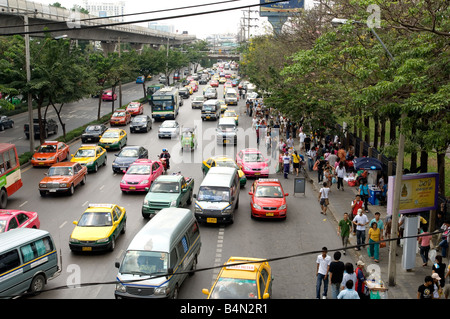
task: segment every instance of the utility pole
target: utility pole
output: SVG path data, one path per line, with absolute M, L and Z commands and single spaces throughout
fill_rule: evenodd
M 25 44 L 25 49 L 26 71 L 27 83 L 31 82 L 31 77 L 30 54 L 30 37 L 28 33 L 29 31 L 28 15 L 26 13 L 24 16 L 24 24 L 25 38 L 24 36 Z M 30 91 L 28 91 L 28 95 L 27 99 L 28 105 L 29 129 L 30 152 L 34 152 L 34 131 L 33 116 L 32 95 Z
M 247 42 L 250 38 L 250 31 L 251 27 L 259 27 L 256 25 L 251 25 L 251 20 L 260 20 L 257 18 L 253 18 L 250 16 L 254 13 L 258 13 L 260 11 L 256 10 L 250 10 L 250 8 L 247 9 L 249 10 L 242 10 L 242 11 L 244 15 L 243 19 L 244 23 L 243 22 L 244 34 L 243 41 L 247 40 Z M 247 28 L 247 39 L 245 39 L 245 28 Z M 247 21 L 246 23 L 245 21 L 246 19 Z

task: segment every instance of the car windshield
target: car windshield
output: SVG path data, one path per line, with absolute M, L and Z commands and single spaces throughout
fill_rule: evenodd
M 222 131 L 231 131 L 235 130 L 235 126 L 233 125 L 229 125 L 221 124 L 220 126 L 219 124 L 219 129 Z
M 223 167 L 227 167 L 238 168 L 237 164 L 233 161 L 229 160 L 225 161 L 216 161 L 216 166 Z
M 262 186 L 258 186 L 255 193 L 255 197 L 278 198 L 283 198 L 283 194 L 280 187 L 278 186 L 266 186 L 260 185 Z
M 264 162 L 265 160 L 263 156 L 261 154 L 257 153 L 248 153 L 244 155 L 244 161 L 247 162 Z
M 103 134 L 103 138 L 118 138 L 119 136 L 119 132 L 115 132 L 109 131 L 110 132 L 106 132 Z
M 206 93 L 214 93 L 212 94 L 216 93 L 216 90 L 212 88 L 208 88 L 210 89 L 207 89 Z
M 139 104 L 130 104 L 129 103 L 128 108 L 138 108 L 139 106 Z
M 81 217 L 77 224 L 77 226 L 86 227 L 95 227 L 108 226 L 112 226 L 112 220 L 111 213 L 109 212 L 85 212 Z
M 138 123 L 145 122 L 148 120 L 144 117 L 136 117 L 131 121 L 134 123 Z
M 221 202 L 226 201 L 227 203 L 230 199 L 230 191 L 228 188 L 205 186 L 201 186 L 199 190 L 198 196 L 198 200 L 201 201 Z
M 149 165 L 131 165 L 128 170 L 127 169 L 126 175 L 147 175 L 151 174 L 151 166 Z
M 95 150 L 93 149 L 79 149 L 75 155 L 74 157 L 94 157 L 95 155 Z
M 113 117 L 121 117 L 125 116 L 125 112 L 114 112 L 113 115 Z
M 101 126 L 89 126 L 86 128 L 86 132 L 96 132 L 101 131 Z
M 123 149 L 118 155 L 118 157 L 138 157 L 138 150 L 136 149 Z
M 71 176 L 73 175 L 73 171 L 72 167 L 50 167 L 47 174 L 49 176 Z
M 208 104 L 204 104 L 203 106 L 203 110 L 208 111 L 214 111 L 216 110 L 216 106 L 214 105 Z
M 153 183 L 150 189 L 150 192 L 157 193 L 178 193 L 179 191 L 179 183 L 177 182 L 164 182 L 158 181 L 160 182 Z
M 163 274 L 167 273 L 168 267 L 168 254 L 164 252 L 157 252 L 145 250 L 139 251 L 128 250 L 126 254 L 122 263 L 119 271 L 121 274 L 146 275 L 150 275 Z
M 194 101 L 198 101 L 203 102 L 203 100 L 204 100 L 202 96 L 196 96 L 195 98 L 194 96 Z
M 224 116 L 225 117 L 236 117 L 236 113 L 235 112 L 225 111 Z
M 236 97 L 236 93 L 226 93 L 226 97 Z
M 176 123 L 174 122 L 163 122 L 161 126 L 161 127 L 166 128 L 172 128 L 176 127 Z
M 219 278 L 219 279 L 211 292 L 210 297 L 212 299 L 258 299 L 258 294 L 257 285 L 255 280 L 232 278 Z
M 39 148 L 38 152 L 41 153 L 55 153 L 56 151 L 56 145 L 43 145 Z

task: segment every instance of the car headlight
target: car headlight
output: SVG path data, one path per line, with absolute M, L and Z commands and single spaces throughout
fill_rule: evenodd
M 53 156 L 48 158 L 50 160 L 54 160 L 56 158 Z
M 139 183 L 141 184 L 148 184 L 149 180 L 144 180 Z
M 144 199 L 143 204 L 144 205 L 148 206 L 149 205 L 149 201 L 146 199 Z
M 119 283 L 118 284 L 117 282 L 115 287 L 116 291 L 123 293 L 127 292 L 126 291 L 126 287 L 123 284 Z
M 168 287 L 159 287 L 154 290 L 154 294 L 157 295 L 168 295 L 170 292 L 170 288 Z
M 194 211 L 195 209 L 195 213 L 202 213 L 203 212 L 201 208 L 199 206 L 195 206 Z
M 44 188 L 48 187 L 47 186 L 45 183 L 41 183 L 40 182 L 39 187 Z
M 67 187 L 67 184 L 65 183 L 61 183 L 60 182 L 59 187 Z
M 89 161 L 91 162 L 87 162 L 86 165 L 93 165 L 94 163 L 94 161 Z
M 104 238 L 97 240 L 96 243 L 105 243 L 109 241 L 109 238 Z
M 286 205 L 282 205 L 277 209 L 281 210 L 286 209 Z
M 178 206 L 177 205 L 177 200 L 175 200 L 171 202 L 170 205 L 172 207 Z
M 126 181 L 122 180 L 121 180 L 120 184 L 126 184 Z
M 260 206 L 255 203 L 254 202 L 253 207 L 256 209 L 261 209 L 261 206 Z
M 79 243 L 79 240 L 71 237 L 69 238 L 69 242 L 74 243 Z
M 244 166 L 244 170 L 251 170 L 251 168 L 247 167 Z

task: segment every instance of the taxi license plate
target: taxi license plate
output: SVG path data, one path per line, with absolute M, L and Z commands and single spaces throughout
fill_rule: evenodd
M 224 140 L 224 143 L 229 143 L 229 140 Z
M 206 116 L 206 119 L 210 119 L 210 116 Z
M 137 188 L 135 187 L 129 187 L 130 190 L 135 190 Z
M 82 247 L 82 251 L 92 251 L 92 247 Z
M 207 223 L 217 223 L 217 218 L 207 218 Z
M 105 148 L 109 148 L 111 146 L 108 145 L 104 145 Z
M 254 175 L 260 175 L 260 173 L 259 172 L 255 172 Z
M 274 216 L 274 213 L 266 213 L 266 216 Z
M 46 163 L 40 162 L 39 161 L 39 165 L 44 165 Z

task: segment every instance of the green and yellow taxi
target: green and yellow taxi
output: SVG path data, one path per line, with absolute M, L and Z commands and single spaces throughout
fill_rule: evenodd
M 71 162 L 75 162 L 79 163 L 83 166 L 86 166 L 87 170 L 97 172 L 99 167 L 106 165 L 107 159 L 107 154 L 106 150 L 102 147 L 94 144 L 82 144 L 75 154 L 72 154 Z
M 208 296 L 208 299 L 267 299 L 271 298 L 272 288 L 272 281 L 273 281 L 271 268 L 269 264 L 265 259 L 245 257 L 230 257 L 228 261 L 224 264 L 210 290 L 204 289 L 201 291 Z
M 218 100 L 221 108 L 221 113 L 224 113 L 228 108 L 228 107 L 224 100 Z
M 121 234 L 125 233 L 127 215 L 125 208 L 114 204 L 90 204 L 78 221 L 73 222 L 75 226 L 69 238 L 69 246 L 72 252 L 90 252 L 107 250 L 112 251 L 114 250 L 117 237 Z
M 239 174 L 240 182 L 241 187 L 244 187 L 246 185 L 247 179 L 243 171 L 239 168 L 237 164 L 232 158 L 221 155 L 217 155 L 219 156 L 214 156 L 207 159 L 202 162 L 202 170 L 204 175 L 206 175 L 211 167 L 216 167 L 214 166 L 223 167 L 232 167 L 237 169 Z
M 233 118 L 235 121 L 236 125 L 238 125 L 238 122 L 239 116 L 235 110 L 228 109 L 226 110 L 225 110 L 221 117 L 224 118 Z
M 104 133 L 98 143 L 98 145 L 108 150 L 111 149 L 120 149 L 127 144 L 127 134 L 125 130 L 118 128 L 108 128 Z

